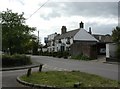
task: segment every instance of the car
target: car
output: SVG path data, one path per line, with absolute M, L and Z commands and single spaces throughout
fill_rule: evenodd
M 101 48 L 100 51 L 101 54 L 105 54 L 106 53 L 106 49 L 105 48 Z

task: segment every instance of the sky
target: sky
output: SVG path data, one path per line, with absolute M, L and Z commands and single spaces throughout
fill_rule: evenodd
M 47 36 L 56 32 L 59 33 L 61 33 L 61 28 L 62 26 L 66 26 L 67 27 L 67 31 L 73 30 L 79 28 L 79 23 L 82 21 L 84 23 L 84 27 L 88 32 L 88 28 L 91 27 L 92 29 L 92 33 L 95 34 L 111 34 L 113 29 L 117 26 L 118 26 L 118 1 L 120 0 L 84 0 L 84 3 L 83 0 L 1 0 L 2 3 L 0 3 L 0 12 L 5 11 L 6 11 L 7 8 L 11 10 L 16 13 L 17 11 L 20 15 L 23 11 L 24 12 L 24 16 L 26 19 L 26 24 L 30 26 L 31 27 L 36 27 L 37 30 L 32 34 L 38 35 L 37 34 L 38 30 L 39 32 L 40 39 L 42 44 L 44 43 L 44 37 L 48 37 Z M 43 7 L 42 5 L 46 2 L 47 2 Z

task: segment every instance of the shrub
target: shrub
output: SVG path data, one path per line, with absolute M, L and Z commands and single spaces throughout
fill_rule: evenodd
M 63 52 L 59 51 L 57 53 L 57 57 L 59 58 L 63 57 Z
M 71 56 L 71 59 L 84 60 L 88 61 L 86 60 L 92 60 L 92 59 L 84 55 L 80 54 L 81 55 L 73 56 L 75 55 Z
M 19 66 L 32 64 L 32 63 L 29 56 L 28 56 L 17 54 L 13 55 L 3 55 L 2 58 L 2 66 L 5 67 Z
M 64 58 L 68 58 L 68 56 L 70 56 L 69 52 L 65 51 L 64 50 L 63 55 Z
M 43 52 L 42 55 L 43 56 L 51 56 L 60 58 L 64 57 L 62 58 L 68 58 L 69 55 L 70 57 L 70 55 L 68 51 L 60 52 L 62 51 L 55 52 L 51 52 L 45 51 L 47 52 Z
M 57 57 L 57 52 L 52 52 L 52 56 L 54 57 Z

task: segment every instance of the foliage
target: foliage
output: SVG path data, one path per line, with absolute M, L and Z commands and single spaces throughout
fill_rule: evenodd
M 38 55 L 38 42 L 32 41 L 33 42 L 32 45 L 33 43 L 32 48 L 33 46 L 32 53 L 34 55 Z
M 29 56 L 22 55 L 16 54 L 12 55 L 3 55 L 2 58 L 2 66 L 5 67 L 19 66 L 32 64 L 32 63 Z
M 31 32 L 35 31 L 35 28 L 32 28 L 27 25 L 25 25 L 25 18 L 23 17 L 24 13 L 20 14 L 16 13 L 13 13 L 11 10 L 7 9 L 7 11 L 3 11 L 2 14 L 2 45 L 3 51 L 8 51 L 11 53 L 9 54 L 20 53 L 25 53 L 29 49 L 28 45 L 31 40 L 34 39 L 32 35 L 31 36 Z
M 117 58 L 120 59 L 120 27 L 117 26 L 112 32 L 112 35 L 113 41 L 117 43 L 117 52 L 116 55 L 117 53 Z
M 54 57 L 57 57 L 57 52 L 52 52 L 52 56 Z
M 71 56 L 71 59 L 82 60 L 87 60 L 85 61 L 91 60 L 92 60 L 92 59 L 84 55 L 80 54 L 81 55 L 73 56 L 75 55 Z
M 74 84 L 79 82 L 83 83 L 81 85 L 81 87 L 117 87 L 118 86 L 118 82 L 114 80 L 107 79 L 96 75 L 84 73 L 85 72 L 73 71 L 69 72 L 65 71 L 50 71 L 48 72 L 36 72 L 32 73 L 32 75 L 28 77 L 24 75 L 25 76 L 20 77 L 21 80 L 31 83 L 36 84 L 46 85 L 50 86 L 63 87 L 73 88 Z M 98 88 L 94 88 L 96 89 Z
M 116 27 L 112 32 L 112 37 L 114 42 L 119 43 L 120 43 L 120 27 Z
M 63 52 L 59 51 L 57 53 L 57 57 L 59 58 L 63 57 Z
M 60 51 L 56 52 L 49 52 L 48 51 L 40 53 L 41 55 L 46 56 L 51 56 L 60 58 L 64 57 L 62 58 L 68 58 L 68 56 L 70 56 L 69 52 L 65 51 L 63 52 Z

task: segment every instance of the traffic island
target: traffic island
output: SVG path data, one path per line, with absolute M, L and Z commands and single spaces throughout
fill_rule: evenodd
M 118 85 L 118 81 L 107 79 L 96 75 L 84 73 L 85 72 L 73 71 L 70 72 L 66 71 L 49 71 L 47 72 L 35 72 L 33 73 L 28 77 L 25 75 L 18 77 L 17 80 L 18 82 L 27 86 L 33 87 L 35 88 L 50 89 L 70 89 L 85 87 L 113 87 L 117 89 Z

